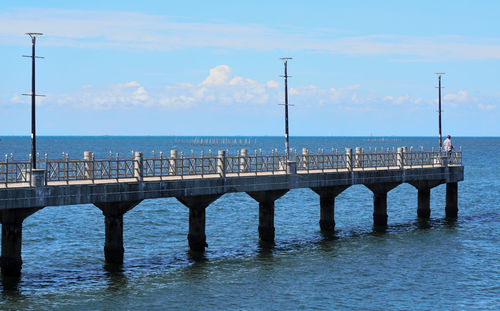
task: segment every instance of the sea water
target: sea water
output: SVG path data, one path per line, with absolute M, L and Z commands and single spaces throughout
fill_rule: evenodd
M 48 206 L 26 219 L 23 224 L 22 275 L 17 284 L 1 287 L 0 309 L 165 310 L 297 310 L 500 310 L 500 164 L 498 157 L 500 138 L 453 138 L 454 145 L 463 147 L 465 180 L 458 185 L 459 218 L 455 221 L 445 220 L 445 186 L 441 185 L 431 190 L 431 218 L 427 222 L 416 219 L 417 191 L 413 186 L 402 184 L 388 193 L 388 227 L 386 232 L 375 232 L 372 227 L 372 192 L 362 185 L 352 186 L 337 197 L 335 207 L 336 233 L 324 236 L 319 229 L 319 196 L 309 189 L 293 189 L 275 202 L 276 243 L 272 249 L 260 247 L 258 240 L 258 204 L 245 193 L 226 194 L 210 205 L 206 213 L 207 252 L 203 258 L 192 258 L 187 250 L 188 209 L 174 198 L 146 200 L 124 215 L 124 265 L 118 270 L 109 268 L 104 261 L 104 218 L 100 210 L 91 204 L 68 206 Z M 282 154 L 284 139 L 280 137 L 238 137 L 216 138 L 184 137 L 38 137 L 38 151 L 52 159 L 68 154 L 71 159 L 82 159 L 84 151 L 93 151 L 97 159 L 112 156 L 130 157 L 133 151 L 142 151 L 145 158 L 162 151 L 166 157 L 173 148 L 187 155 L 228 150 L 231 155 L 243 147 L 253 152 L 269 153 L 276 148 Z M 299 151 L 306 146 L 313 154 L 319 149 L 345 151 L 344 147 L 384 150 L 405 146 L 429 150 L 438 144 L 438 138 L 396 137 L 291 137 L 291 146 Z M 0 137 L 0 155 L 13 153 L 15 159 L 27 159 L 31 146 L 29 137 Z

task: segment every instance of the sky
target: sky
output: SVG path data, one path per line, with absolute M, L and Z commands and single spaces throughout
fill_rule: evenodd
M 42 32 L 36 43 L 36 54 L 45 57 L 36 62 L 36 92 L 47 96 L 37 98 L 37 135 L 159 135 L 214 136 L 278 136 L 284 134 L 284 66 L 281 57 L 292 57 L 288 62 L 289 125 L 291 136 L 438 136 L 438 96 L 436 72 L 442 72 L 442 112 L 443 135 L 462 136 L 500 136 L 499 112 L 500 108 L 499 70 L 500 66 L 500 1 L 333 1 L 216 1 L 93 1 L 20 1 L 0 1 L 0 135 L 31 135 L 31 99 L 21 94 L 31 92 L 31 59 L 21 55 L 31 55 L 31 40 L 25 32 Z

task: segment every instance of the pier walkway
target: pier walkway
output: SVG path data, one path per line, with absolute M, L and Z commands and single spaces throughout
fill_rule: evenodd
M 103 211 L 105 226 L 105 239 L 104 254 L 107 262 L 118 264 L 123 263 L 123 215 L 145 199 L 174 197 L 189 208 L 188 245 L 193 252 L 203 252 L 206 246 L 205 225 L 205 210 L 213 202 L 226 193 L 245 192 L 259 203 L 259 218 L 258 231 L 260 240 L 271 245 L 274 240 L 274 202 L 290 190 L 298 188 L 310 188 L 319 195 L 320 218 L 319 222 L 322 232 L 332 232 L 335 226 L 334 213 L 335 197 L 352 185 L 362 184 L 373 192 L 373 221 L 375 229 L 387 226 L 387 193 L 402 183 L 409 183 L 418 189 L 417 215 L 421 218 L 430 218 L 430 189 L 441 184 L 446 184 L 445 217 L 456 218 L 458 211 L 458 182 L 464 180 L 464 168 L 462 164 L 462 151 L 448 153 L 408 149 L 402 146 L 396 150 L 366 152 L 360 148 L 352 149 L 346 148 L 345 153 L 336 152 L 311 154 L 304 148 L 300 154 L 292 154 L 289 159 L 274 152 L 267 156 L 260 153 L 250 154 L 245 148 L 233 156 L 222 150 L 215 155 L 184 156 L 173 149 L 167 157 L 161 154 L 146 158 L 138 151 L 130 158 L 120 158 L 117 154 L 105 159 L 96 159 L 91 152 L 85 152 L 83 159 L 73 160 L 66 156 L 61 159 L 55 160 L 37 158 L 38 169 L 31 169 L 31 161 L 17 161 L 8 156 L 0 165 L 0 220 L 2 224 L 2 247 L 1 268 L 3 275 L 19 275 L 21 270 L 22 221 L 45 206 L 54 206 L 80 204 L 93 204 Z

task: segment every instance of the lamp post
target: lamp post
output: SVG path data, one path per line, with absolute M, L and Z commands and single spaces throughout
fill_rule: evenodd
M 285 57 L 280 59 L 283 60 L 284 64 L 284 72 L 285 92 L 285 105 L 284 103 L 285 109 L 285 154 L 287 161 L 290 160 L 289 155 L 289 136 L 288 115 L 288 99 L 287 82 L 287 78 L 289 77 L 287 74 L 287 61 L 293 58 Z
M 442 130 L 441 111 L 441 76 L 446 73 L 443 72 L 436 73 L 437 76 L 438 74 L 438 108 L 439 128 L 439 144 L 440 152 L 442 149 Z
M 44 58 L 36 56 L 35 51 L 36 37 L 44 34 L 40 33 L 25 33 L 30 36 L 32 40 L 32 56 L 27 56 L 23 55 L 23 57 L 32 57 L 32 87 L 31 94 L 22 94 L 24 95 L 31 96 L 31 140 L 32 144 L 31 153 L 31 165 L 32 169 L 36 169 L 36 117 L 35 96 L 45 96 L 43 95 L 37 95 L 35 91 L 35 58 Z

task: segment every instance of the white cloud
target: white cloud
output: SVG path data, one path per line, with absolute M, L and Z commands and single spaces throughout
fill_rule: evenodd
M 460 90 L 455 93 L 451 93 L 443 95 L 443 103 L 444 105 L 448 105 L 452 107 L 457 107 L 459 106 L 457 105 L 470 103 L 478 101 L 478 97 L 472 96 L 466 91 L 464 90 Z M 435 101 L 437 102 L 437 98 Z
M 422 102 L 422 98 L 414 98 L 407 94 L 399 96 L 396 97 L 392 96 L 384 96 L 383 100 L 393 105 L 420 105 Z
M 219 65 L 214 68 L 210 69 L 210 71 L 209 75 L 202 83 L 202 85 L 219 85 L 226 84 L 229 82 L 230 78 L 232 75 L 232 71 L 230 67 L 226 65 Z
M 218 65 L 209 70 L 208 75 L 198 83 L 180 83 L 167 85 L 163 88 L 153 90 L 148 88 L 137 81 L 130 81 L 119 84 L 105 86 L 85 85 L 78 90 L 70 94 L 49 94 L 43 105 L 59 105 L 82 109 L 129 109 L 137 107 L 155 107 L 169 110 L 188 109 L 225 109 L 229 107 L 237 109 L 246 107 L 269 106 L 269 108 L 256 108 L 260 109 L 271 109 L 277 105 L 283 103 L 283 90 L 276 81 L 261 82 L 234 74 L 230 66 L 226 65 Z M 423 98 L 415 98 L 407 94 L 381 96 L 374 91 L 363 89 L 359 83 L 342 87 L 321 88 L 315 85 L 297 86 L 289 89 L 289 102 L 294 105 L 297 110 L 307 110 L 311 108 L 335 109 L 363 111 L 393 111 L 398 109 L 409 110 L 421 109 Z M 458 102 L 469 102 L 473 100 L 467 91 L 463 90 L 444 97 L 451 104 Z M 16 95 L 11 98 L 10 103 L 28 103 L 20 96 Z M 494 110 L 496 106 L 479 104 L 477 108 L 485 110 Z M 424 102 L 433 102 L 430 98 Z
M 16 94 L 12 96 L 10 100 L 11 103 L 28 103 L 29 101 L 28 97 L 26 96 L 21 96 Z
M 139 106 L 150 107 L 162 107 L 168 109 L 188 109 L 197 106 L 203 106 L 256 105 L 275 104 L 279 102 L 279 91 L 275 86 L 276 82 L 270 81 L 266 83 L 261 83 L 255 80 L 234 75 L 231 68 L 227 65 L 219 65 L 209 70 L 209 75 L 201 82 L 196 84 L 188 83 L 182 83 L 167 85 L 162 89 L 152 92 L 135 80 L 119 84 L 104 86 L 86 85 L 71 94 L 51 94 L 49 103 L 60 105 L 70 105 L 75 108 L 94 109 L 126 109 Z M 19 102 L 23 99 L 15 95 L 10 102 Z
M 121 88 L 137 87 L 141 85 L 137 82 L 135 81 L 131 81 L 123 84 L 118 84 L 117 86 Z
M 443 98 L 445 101 L 462 102 L 466 102 L 475 101 L 475 99 L 469 95 L 467 91 L 461 90 L 456 93 L 452 93 L 444 95 Z
M 268 88 L 275 88 L 279 87 L 280 84 L 277 82 L 273 80 L 269 80 L 271 81 L 268 81 L 266 85 L 267 85 Z
M 480 103 L 480 104 L 477 105 L 480 110 L 491 111 L 497 108 L 496 107 L 496 106 L 491 104 L 485 105 Z
M 151 105 L 150 98 L 147 90 L 137 81 L 131 81 L 121 84 L 116 84 L 103 87 L 102 86 L 88 85 L 82 86 L 80 90 L 75 91 L 72 95 L 66 94 L 49 94 L 47 102 L 48 105 L 53 104 L 63 106 L 70 105 L 75 108 L 94 109 L 125 109 L 137 106 L 147 106 Z
M 133 94 L 135 99 L 138 101 L 144 102 L 149 98 L 148 96 L 148 92 L 141 86 L 135 90 Z
M 25 9 L 9 10 L 0 13 L 0 42 L 8 45 L 17 44 L 26 45 L 26 39 L 22 33 L 35 29 L 46 34 L 40 41 L 41 45 L 62 46 L 86 48 L 134 49 L 163 51 L 177 49 L 208 47 L 216 49 L 247 49 L 270 50 L 276 49 L 295 50 L 299 49 L 346 55 L 381 55 L 423 61 L 500 59 L 500 38 L 483 38 L 459 36 L 432 36 L 427 37 L 380 34 L 361 36 L 347 36 L 336 31 L 320 29 L 272 28 L 268 26 L 252 24 L 223 24 L 178 22 L 166 17 L 158 15 L 115 11 L 95 11 L 48 9 Z

